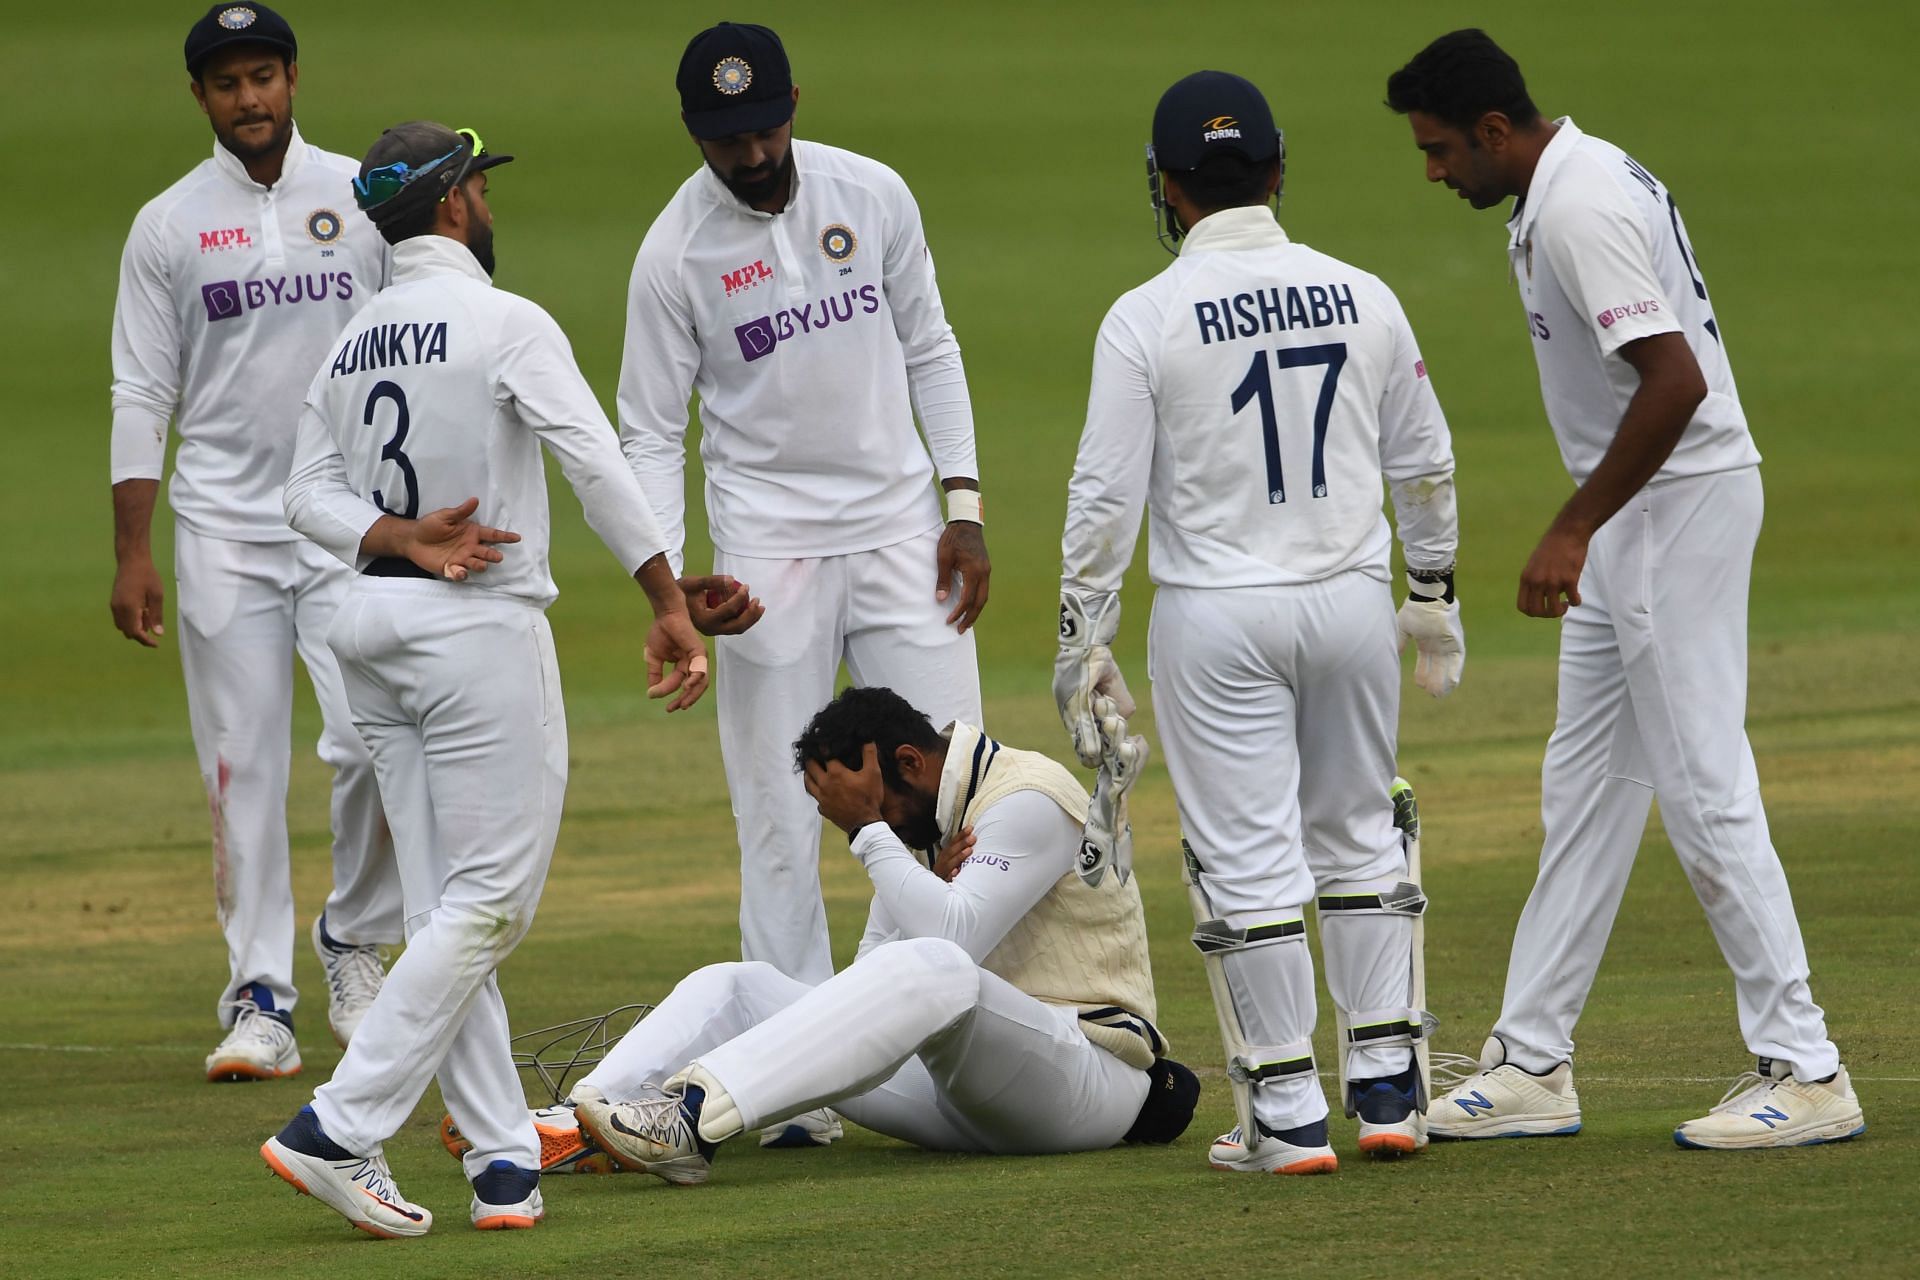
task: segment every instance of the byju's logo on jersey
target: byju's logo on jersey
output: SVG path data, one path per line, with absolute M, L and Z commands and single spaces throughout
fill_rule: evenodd
M 1230 116 L 1219 116 L 1206 121 L 1203 126 L 1203 141 L 1208 142 L 1227 139 L 1241 139 L 1243 135 L 1238 126 L 1237 118 Z
M 202 254 L 237 249 L 249 249 L 253 247 L 253 243 L 245 227 L 209 230 L 199 232 L 199 249 Z
M 858 314 L 876 314 L 881 308 L 876 286 L 870 284 L 794 308 L 784 309 L 737 326 L 735 331 L 743 359 L 750 363 L 769 355 L 782 343 L 826 329 L 835 323 L 848 323 Z
M 1597 315 L 1596 319 L 1603 329 L 1611 328 L 1615 323 L 1633 316 L 1648 315 L 1660 312 L 1662 308 L 1658 300 L 1645 300 L 1624 306 L 1617 306 L 1604 310 Z
M 248 311 L 273 306 L 351 299 L 355 290 L 351 272 L 328 272 L 214 282 L 203 286 L 202 293 L 209 323 L 236 318 Z
M 721 278 L 726 296 L 731 297 L 737 293 L 751 288 L 773 277 L 773 271 L 765 265 L 763 260 L 758 260 L 731 272 L 722 273 Z

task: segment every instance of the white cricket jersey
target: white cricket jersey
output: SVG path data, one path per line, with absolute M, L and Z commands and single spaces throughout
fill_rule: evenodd
M 1673 196 L 1652 174 L 1617 147 L 1581 131 L 1570 118 L 1562 118 L 1509 222 L 1509 259 L 1527 316 L 1547 414 L 1566 466 L 1574 481 L 1584 483 L 1611 444 L 1640 377 L 1619 350 L 1633 340 L 1675 331 L 1683 334 L 1707 383 L 1708 393 L 1653 482 L 1755 466 L 1761 458 L 1751 438 L 1708 292 Z
M 1452 476 L 1449 431 L 1405 315 L 1393 293 L 1376 277 L 1288 239 L 1266 206 L 1225 209 L 1202 219 L 1185 239 L 1177 262 L 1115 303 L 1098 332 L 1087 418 L 1068 498 L 1062 586 L 1092 592 L 1116 592 L 1133 553 L 1143 503 L 1150 510 L 1149 575 L 1156 584 L 1211 588 L 1298 584 L 1355 569 L 1387 578 L 1391 536 L 1383 511 L 1382 477 L 1393 480 L 1408 564 L 1428 569 L 1452 566 L 1458 537 L 1451 500 L 1415 511 L 1402 503 L 1398 482 Z
M 942 477 L 977 477 L 970 404 L 958 345 L 946 320 L 917 205 L 902 179 L 884 164 L 837 148 L 795 139 L 793 188 L 784 211 L 768 215 L 740 202 L 705 165 L 683 184 L 645 236 L 632 272 L 618 407 L 623 448 L 662 522 L 678 572 L 685 533 L 684 446 L 690 389 L 699 393 L 707 516 L 713 543 L 743 556 L 784 559 L 846 554 L 898 543 L 941 523 L 928 452 Z M 913 430 L 917 412 L 927 445 Z
M 613 428 L 575 363 L 568 340 L 547 312 L 529 300 L 497 289 L 464 244 L 430 234 L 403 241 L 394 251 L 394 281 L 336 337 L 308 393 L 285 497 L 286 517 L 293 527 L 357 569 L 368 565 L 359 541 L 383 512 L 410 518 L 479 498 L 475 521 L 521 534 L 521 542 L 500 546 L 505 560 L 466 580 L 469 590 L 513 596 L 543 607 L 558 594 L 549 572 L 548 494 L 539 444 L 553 453 L 584 507 L 587 521 L 630 574 L 666 547 L 643 493 L 620 455 Z
M 303 396 L 330 339 L 385 283 L 391 257 L 383 238 L 353 204 L 350 185 L 359 163 L 306 144 L 295 128 L 278 182 L 267 188 L 251 180 L 243 164 L 216 141 L 211 156 L 138 212 L 124 249 L 113 330 L 111 482 L 162 477 L 169 418 L 175 420 L 181 438 L 168 497 L 176 519 L 204 536 L 241 541 L 291 541 L 281 501 Z

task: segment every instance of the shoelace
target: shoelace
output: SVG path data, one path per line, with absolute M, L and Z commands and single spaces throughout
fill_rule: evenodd
M 1712 1108 L 1713 1112 L 1744 1110 L 1747 1105 L 1746 1098 L 1757 1092 L 1770 1091 L 1772 1087 L 1783 1082 L 1750 1070 L 1741 1074 L 1723 1096 L 1719 1103 Z
M 371 1003 L 384 981 L 386 956 L 385 950 L 374 945 L 330 950 L 325 967 L 334 1003 L 356 1008 Z
M 658 1095 L 624 1101 L 618 1105 L 620 1123 L 664 1147 L 698 1149 L 692 1129 L 682 1108 L 683 1094 L 662 1092 Z
M 224 1043 L 240 1038 L 249 1038 L 266 1044 L 276 1049 L 292 1037 L 292 1031 L 279 1019 L 265 1014 L 253 1000 L 242 999 L 222 1003 L 222 1008 L 235 1010 L 234 1021 Z
M 1437 1091 L 1449 1090 L 1462 1084 L 1484 1069 L 1477 1058 L 1457 1053 L 1435 1053 L 1430 1055 L 1429 1067 L 1431 1083 Z
M 406 1204 L 393 1181 L 391 1173 L 383 1158 L 365 1157 L 357 1159 L 357 1166 L 349 1175 L 350 1181 L 362 1185 L 370 1194 L 391 1207 L 399 1209 Z

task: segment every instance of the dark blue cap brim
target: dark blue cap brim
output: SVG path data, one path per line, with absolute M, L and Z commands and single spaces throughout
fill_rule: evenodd
M 683 112 L 683 119 L 690 132 L 700 140 L 713 140 L 775 128 L 793 118 L 795 104 L 791 96 L 784 95 L 778 98 L 738 103 L 718 110 L 702 112 Z

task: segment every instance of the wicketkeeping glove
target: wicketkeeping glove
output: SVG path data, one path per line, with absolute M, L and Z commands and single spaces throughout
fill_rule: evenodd
M 1143 736 L 1126 734 L 1127 725 L 1112 698 L 1097 694 L 1091 702 L 1104 739 L 1116 745 L 1101 761 L 1079 855 L 1078 872 L 1088 886 L 1098 886 L 1108 868 L 1112 866 L 1122 886 L 1131 877 L 1132 843 L 1126 796 L 1149 756 L 1149 747 Z
M 1063 591 L 1059 627 L 1060 643 L 1056 661 L 1053 688 L 1061 718 L 1072 740 L 1076 756 L 1084 766 L 1093 767 L 1119 746 L 1117 739 L 1105 738 L 1092 701 L 1096 694 L 1110 698 L 1121 728 L 1137 709 L 1109 647 L 1117 631 L 1121 608 L 1117 593 L 1086 597 Z
M 1414 680 L 1418 686 L 1436 698 L 1446 697 L 1460 682 L 1467 650 L 1451 572 L 1410 571 L 1408 577 L 1409 594 L 1396 616 L 1399 649 L 1402 653 L 1410 640 L 1417 646 Z

